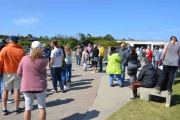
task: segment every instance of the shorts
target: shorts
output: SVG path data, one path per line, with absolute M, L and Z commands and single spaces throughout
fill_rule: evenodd
M 98 57 L 92 57 L 91 61 L 98 62 Z
M 19 77 L 16 73 L 14 74 L 9 74 L 3 73 L 3 90 L 9 90 L 16 89 L 16 90 L 20 89 L 21 81 L 21 77 Z
M 38 105 L 38 108 L 45 108 L 46 106 L 46 93 L 47 89 L 42 92 L 40 93 L 29 93 L 23 92 L 23 93 L 25 100 L 25 110 L 32 110 L 33 108 L 33 104 L 35 96 L 36 96 Z

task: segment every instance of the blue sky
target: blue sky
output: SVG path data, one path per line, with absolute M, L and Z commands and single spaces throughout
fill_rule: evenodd
M 77 37 L 78 33 L 90 34 L 93 36 L 104 36 L 107 34 L 111 34 L 114 38 L 119 39 L 126 38 L 132 38 L 136 40 L 169 40 L 170 36 L 174 35 L 180 39 L 180 0 L 0 0 L 0 34 L 15 35 L 24 35 L 31 34 L 37 37 L 46 35 L 50 37 L 55 36 L 55 34 L 60 34 Z

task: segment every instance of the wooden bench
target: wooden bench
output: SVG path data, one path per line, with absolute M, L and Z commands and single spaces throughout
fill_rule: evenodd
M 166 98 L 166 105 L 164 106 L 169 107 L 170 107 L 171 99 L 171 95 L 168 95 L 168 91 L 167 90 L 165 91 L 161 91 L 161 93 L 157 93 L 154 89 L 155 88 L 145 88 L 141 87 L 139 88 L 140 92 L 140 97 L 143 101 L 144 100 L 150 101 L 151 99 L 151 95 L 162 97 Z

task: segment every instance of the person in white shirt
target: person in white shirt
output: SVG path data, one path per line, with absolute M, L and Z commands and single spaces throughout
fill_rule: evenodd
M 82 60 L 81 60 L 83 63 L 83 71 L 88 71 L 86 70 L 87 66 L 87 62 L 89 58 L 89 53 L 88 55 L 87 49 L 88 48 L 84 47 L 84 50 L 82 54 Z
M 138 58 L 140 61 L 140 52 L 138 46 L 136 49 L 137 56 L 138 54 Z
M 61 71 L 62 63 L 64 59 L 64 57 L 63 52 L 61 48 L 58 48 L 58 42 L 56 41 L 52 41 L 52 44 L 54 48 L 51 52 L 50 59 L 50 67 L 52 78 L 53 90 L 50 92 L 56 93 L 57 91 L 57 81 L 59 81 L 60 88 L 63 93 L 64 93 L 64 90 L 62 82 L 61 73 L 60 75 Z

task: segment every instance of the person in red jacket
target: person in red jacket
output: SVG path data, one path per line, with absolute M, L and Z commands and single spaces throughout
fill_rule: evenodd
M 147 50 L 146 57 L 150 59 L 150 62 L 152 62 L 152 57 L 153 53 L 150 47 L 151 46 L 147 46 Z

